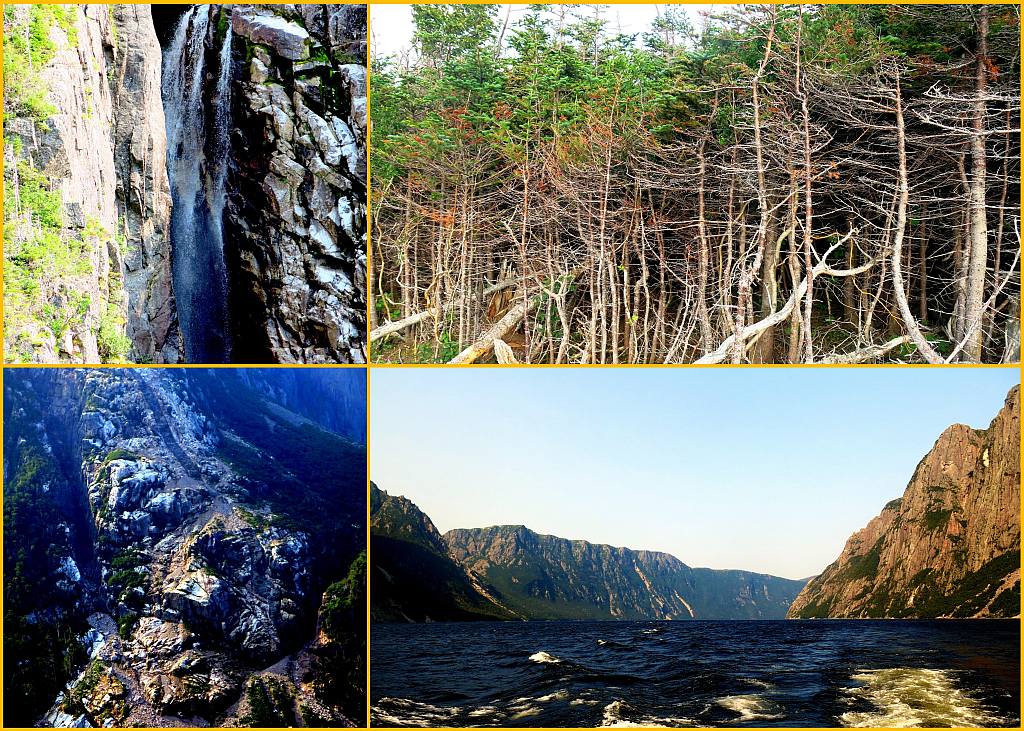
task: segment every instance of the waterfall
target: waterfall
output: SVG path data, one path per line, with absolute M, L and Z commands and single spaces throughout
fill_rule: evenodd
M 174 290 L 187 361 L 195 363 L 227 362 L 230 354 L 227 296 L 228 288 L 223 246 L 223 219 L 230 148 L 231 111 L 230 107 L 231 45 L 232 34 L 229 23 L 220 53 L 216 94 L 208 101 L 206 78 L 206 42 L 211 20 L 217 12 L 231 12 L 225 6 L 195 5 L 185 12 L 163 57 L 162 96 L 166 120 L 168 151 L 168 173 L 173 204 L 171 220 L 172 265 Z
M 231 59 L 232 39 L 231 22 L 232 6 L 225 6 L 221 12 L 228 12 L 227 30 L 220 54 L 218 83 L 215 101 L 216 106 L 214 131 L 216 156 L 214 184 L 211 189 L 210 203 L 214 222 L 218 228 L 222 227 L 224 206 L 226 201 L 226 191 L 225 186 L 230 158 L 230 135 L 232 123 L 231 108 Z M 223 238 L 218 236 L 222 243 Z

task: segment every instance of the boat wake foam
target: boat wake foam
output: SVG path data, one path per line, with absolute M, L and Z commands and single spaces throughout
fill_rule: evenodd
M 726 696 L 717 700 L 718 705 L 738 714 L 738 721 L 778 719 L 783 717 L 782 709 L 776 704 L 758 694 Z
M 977 727 L 1006 725 L 1006 720 L 997 716 L 987 707 L 957 685 L 955 673 L 949 670 L 912 668 L 890 668 L 870 670 L 858 670 L 851 678 L 860 685 L 847 690 L 852 702 L 860 700 L 869 702 L 874 708 L 866 711 L 851 711 L 841 714 L 839 721 L 846 727 L 883 727 L 894 728 L 917 727 Z
M 642 714 L 623 700 L 615 700 L 604 707 L 601 726 L 613 728 L 654 728 L 687 727 L 698 725 L 693 719 L 682 717 L 661 717 Z

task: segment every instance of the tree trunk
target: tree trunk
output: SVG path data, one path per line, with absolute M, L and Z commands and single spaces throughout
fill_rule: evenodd
M 906 151 L 905 128 L 902 107 L 901 82 L 897 76 L 895 94 L 896 130 L 897 137 L 899 189 L 897 211 L 897 218 L 893 241 L 892 264 L 893 287 L 898 307 L 911 338 L 921 354 L 930 364 L 943 364 L 943 359 L 931 346 L 922 333 L 916 320 L 910 310 L 906 292 L 901 262 L 902 248 L 907 222 L 909 191 Z
M 984 293 L 988 256 L 988 234 L 986 204 L 986 127 L 987 105 L 985 98 L 987 90 L 987 62 L 988 7 L 981 5 L 978 27 L 978 46 L 975 73 L 975 98 L 973 114 L 971 146 L 972 168 L 970 195 L 970 208 L 971 222 L 969 263 L 965 317 L 965 336 L 969 340 L 964 350 L 964 359 L 973 362 L 981 362 L 984 330 L 982 326 Z

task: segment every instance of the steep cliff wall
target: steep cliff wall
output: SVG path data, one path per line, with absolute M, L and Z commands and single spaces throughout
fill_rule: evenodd
M 1020 391 L 1014 386 L 1003 407 L 986 431 L 959 424 L 948 427 L 918 466 L 902 497 L 891 501 L 867 526 L 851 536 L 838 559 L 807 585 L 790 608 L 789 617 L 970 617 L 1019 615 L 1020 608 Z
M 20 672 L 5 677 L 5 725 L 31 725 L 49 708 L 44 725 L 134 725 L 298 725 L 296 700 L 305 706 L 302 724 L 345 725 L 344 712 L 358 716 L 364 616 L 353 613 L 350 598 L 365 595 L 348 566 L 364 547 L 365 452 L 349 441 L 315 427 L 268 396 L 254 392 L 222 371 L 175 372 L 151 369 L 29 369 L 5 375 L 4 492 L 5 524 L 5 652 Z M 255 686 L 270 690 L 276 717 L 262 717 Z M 286 690 L 292 701 L 282 706 L 278 695 Z
M 365 203 L 366 189 L 366 80 L 365 5 L 270 5 L 234 7 L 231 17 L 237 93 L 232 97 L 235 130 L 231 140 L 235 164 L 230 174 L 225 226 L 227 263 L 231 278 L 231 311 L 245 314 L 237 319 L 233 359 L 240 361 L 315 362 L 364 362 L 366 239 Z
M 371 553 L 373 557 L 372 614 L 374 621 L 453 621 L 511 619 L 520 617 L 499 604 L 487 587 L 482 586 L 479 580 L 454 561 L 432 521 L 415 504 L 403 497 L 390 495 L 371 484 Z
M 169 233 L 171 202 L 166 168 L 167 150 L 164 113 L 161 100 L 161 50 L 155 34 L 150 7 L 146 5 L 112 5 L 115 28 L 113 54 L 111 60 L 114 101 L 113 135 L 119 234 L 127 244 L 123 260 L 127 313 L 127 335 L 133 345 L 132 360 L 139 362 L 173 363 L 182 361 L 184 356 L 172 287 L 171 248 Z
M 128 358 L 172 362 L 180 359 L 174 304 L 170 289 L 169 244 L 163 232 L 169 214 L 162 110 L 154 87 L 161 63 L 148 6 L 85 6 L 8 6 L 5 11 L 5 354 L 8 361 L 97 363 Z

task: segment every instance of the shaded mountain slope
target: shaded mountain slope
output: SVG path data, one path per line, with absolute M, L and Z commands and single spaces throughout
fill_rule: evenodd
M 337 725 L 363 714 L 361 658 L 365 656 L 364 590 L 365 450 L 362 444 L 321 428 L 264 394 L 245 387 L 227 370 L 88 369 L 7 370 L 4 379 L 4 492 L 5 726 L 74 726 Z M 272 713 L 260 701 L 267 692 L 277 710 Z M 363 377 L 359 371 L 337 371 L 338 378 Z
M 470 574 L 452 559 L 444 542 L 430 519 L 410 501 L 403 497 L 391 496 L 371 484 L 371 550 L 373 570 L 372 589 L 372 613 L 374 620 L 447 621 L 482 619 L 511 619 L 513 614 L 497 604 Z

